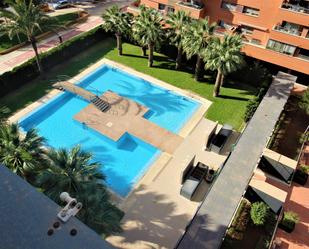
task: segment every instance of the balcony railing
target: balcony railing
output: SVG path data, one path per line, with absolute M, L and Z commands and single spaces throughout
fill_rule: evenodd
M 189 2 L 185 2 L 182 1 L 177 3 L 179 5 L 181 5 L 186 7 L 193 8 L 199 10 L 201 10 L 203 8 L 203 4 L 199 2 L 193 1 Z
M 309 14 L 309 8 L 298 6 L 300 5 L 296 5 L 287 3 L 283 3 L 281 7 L 285 9 L 289 9 L 288 10 L 300 13 Z
M 294 29 L 278 25 L 274 27 L 274 30 L 289 34 L 299 36 L 301 36 L 301 31 Z

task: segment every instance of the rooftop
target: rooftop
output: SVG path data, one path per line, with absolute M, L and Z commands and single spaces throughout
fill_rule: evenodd
M 55 203 L 43 194 L 39 192 L 21 178 L 2 165 L 0 165 L 0 196 L 2 200 L 0 207 L 1 219 L 0 226 L 1 232 L 0 236 L 1 242 L 1 248 L 13 249 L 48 249 L 52 248 L 63 249 L 71 248 L 78 249 L 110 249 L 114 248 L 106 242 L 92 230 L 82 223 L 77 218 L 73 217 L 66 223 L 61 223 L 60 227 L 54 230 L 53 234 L 49 236 L 46 232 L 53 227 L 54 222 L 59 221 L 57 214 L 61 208 Z M 77 233 L 75 236 L 70 235 L 71 229 L 76 229 Z

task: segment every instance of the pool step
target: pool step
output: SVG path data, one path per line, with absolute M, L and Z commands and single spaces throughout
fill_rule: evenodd
M 109 103 L 103 100 L 97 96 L 95 97 L 90 101 L 97 107 L 97 108 L 103 112 L 107 111 L 110 107 Z

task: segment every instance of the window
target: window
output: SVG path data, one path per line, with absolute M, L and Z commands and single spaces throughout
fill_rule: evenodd
M 161 10 L 165 10 L 166 5 L 164 4 L 159 3 L 158 9 Z
M 232 11 L 236 11 L 237 4 L 230 3 L 223 1 L 221 5 L 221 8 L 226 9 Z
M 241 33 L 247 35 L 251 35 L 252 34 L 254 29 L 253 28 L 248 26 L 242 25 L 240 31 L 241 29 Z
M 295 46 L 289 45 L 278 41 L 272 40 L 271 39 L 268 41 L 267 48 L 274 50 L 278 52 L 284 53 L 290 55 L 294 55 L 296 48 Z
M 243 12 L 243 13 L 248 15 L 255 16 L 259 16 L 259 10 L 257 9 L 245 6 L 244 5 Z

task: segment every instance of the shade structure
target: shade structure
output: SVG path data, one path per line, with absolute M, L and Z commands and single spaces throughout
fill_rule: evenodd
M 295 170 L 297 166 L 297 161 L 293 160 L 274 151 L 266 148 L 263 153 L 264 158 L 269 164 L 286 182 L 290 181 Z
M 254 191 L 271 209 L 274 213 L 278 214 L 280 210 L 286 199 L 287 193 L 284 191 L 262 180 L 254 179 L 254 178 L 250 181 L 249 185 Z

